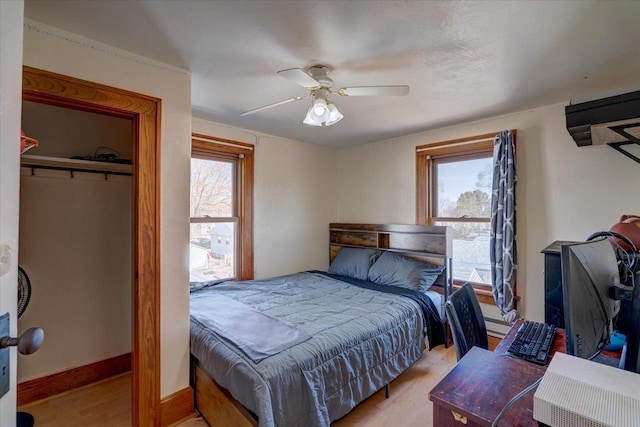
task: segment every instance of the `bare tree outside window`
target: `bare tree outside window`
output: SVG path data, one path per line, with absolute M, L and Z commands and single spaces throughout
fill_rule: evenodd
M 192 159 L 191 180 L 191 198 L 190 202 L 191 212 L 191 217 L 197 217 L 214 216 L 227 217 L 232 215 L 232 197 L 233 191 L 232 168 L 232 163 L 199 159 Z

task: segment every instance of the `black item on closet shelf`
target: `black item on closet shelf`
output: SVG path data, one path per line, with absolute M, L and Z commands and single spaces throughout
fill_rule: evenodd
M 130 159 L 125 159 L 106 154 L 101 154 L 96 157 L 90 156 L 74 156 L 70 159 L 83 160 L 113 163 L 126 164 L 130 164 L 132 163 Z

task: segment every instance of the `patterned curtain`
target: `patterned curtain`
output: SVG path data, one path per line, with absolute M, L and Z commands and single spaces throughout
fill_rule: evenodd
M 516 184 L 517 180 L 515 156 L 515 147 L 511 130 L 501 131 L 494 139 L 494 158 L 493 184 L 491 206 L 491 228 L 490 255 L 493 293 L 495 301 L 505 321 L 511 324 L 519 318 L 520 314 L 514 308 L 514 289 L 516 278 L 517 263 L 516 236 Z

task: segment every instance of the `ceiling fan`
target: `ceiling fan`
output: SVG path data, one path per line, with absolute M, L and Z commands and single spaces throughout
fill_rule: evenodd
M 328 100 L 329 95 L 352 96 L 403 96 L 409 94 L 409 86 L 405 85 L 379 86 L 362 86 L 346 87 L 336 90 L 332 90 L 333 80 L 328 76 L 330 69 L 327 65 L 312 65 L 306 70 L 295 68 L 278 71 L 277 74 L 292 81 L 305 88 L 310 92 L 306 95 L 294 97 L 240 113 L 240 117 L 292 102 L 308 98 L 312 98 L 312 104 L 308 110 L 303 123 L 314 126 L 329 126 L 335 124 L 344 117 L 338 110 L 334 103 Z

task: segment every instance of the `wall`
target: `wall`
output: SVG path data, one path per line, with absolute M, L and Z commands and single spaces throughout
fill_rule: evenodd
M 256 133 L 199 119 L 193 119 L 193 132 L 207 135 L 255 144 L 254 235 L 254 267 L 256 279 L 312 269 L 327 269 L 329 260 L 328 251 L 328 224 L 336 219 L 335 189 L 336 185 L 336 150 Z
M 2 32 L 0 42 L 0 183 L 0 244 L 6 244 L 12 249 L 13 255 L 9 271 L 0 277 L 0 314 L 8 312 L 12 320 L 10 328 L 11 336 L 16 336 L 17 332 L 16 312 L 17 290 L 18 220 L 19 186 L 19 149 L 20 111 L 22 71 L 22 50 L 23 36 L 22 29 L 24 4 L 22 0 L 9 1 L 0 1 L 0 27 Z M 14 346 L 10 352 L 10 391 L 0 399 L 0 425 L 8 427 L 15 426 L 16 420 L 15 412 L 16 404 L 16 371 L 17 353 Z
M 40 142 L 39 146 L 29 150 L 26 154 L 31 155 L 64 157 L 81 156 L 94 156 L 97 149 L 99 153 L 113 153 L 112 149 L 118 152 L 121 159 L 132 159 L 132 121 L 126 119 L 32 102 L 23 102 L 22 128 L 28 136 L 36 139 Z
M 18 372 L 18 383 L 131 352 L 131 339 L 132 181 L 130 176 L 109 175 L 75 172 L 72 178 L 70 172 L 36 169 L 22 168 L 20 186 L 20 264 L 29 277 L 32 285 L 32 296 L 26 311 L 19 321 L 19 331 L 46 324 L 46 341 L 38 352 L 28 357 L 21 357 Z M 122 156 L 130 158 L 132 143 L 132 124 L 130 120 L 29 102 L 24 102 L 22 127 L 27 134 L 39 140 L 41 144 L 28 153 L 58 157 L 91 154 L 100 146 L 108 146 L 118 150 Z
M 415 223 L 415 146 L 424 144 L 509 129 L 517 129 L 518 205 L 518 294 L 523 297 L 519 308 L 525 317 L 538 321 L 544 321 L 543 259 L 541 250 L 554 240 L 583 240 L 594 231 L 607 230 L 625 213 L 640 213 L 640 165 L 607 146 L 595 146 L 578 148 L 566 130 L 564 119 L 564 103 L 516 113 L 340 151 L 338 159 L 338 221 Z M 486 316 L 498 317 L 496 307 L 484 306 Z
M 131 352 L 131 248 L 132 234 L 131 177 L 110 175 L 106 182 L 102 174 L 77 173 L 71 178 L 69 172 L 37 170 L 33 177 L 29 168 L 22 168 L 20 195 L 20 265 L 28 274 L 32 287 L 32 298 L 19 323 L 20 333 L 30 327 L 43 326 L 46 339 L 39 351 L 19 360 L 18 383 Z
M 160 165 L 161 169 L 160 244 L 160 282 L 161 388 L 161 398 L 188 386 L 189 372 L 189 355 L 188 276 L 188 199 L 191 120 L 190 76 L 188 72 L 67 32 L 34 21 L 26 20 L 24 30 L 24 64 L 33 67 L 156 97 L 162 99 Z

